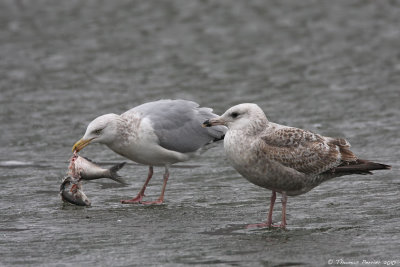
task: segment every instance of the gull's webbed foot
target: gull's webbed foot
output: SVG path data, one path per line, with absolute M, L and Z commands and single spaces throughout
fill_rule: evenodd
M 137 196 L 131 199 L 127 200 L 121 200 L 121 203 L 124 204 L 140 204 L 144 196 L 145 195 L 138 194 Z

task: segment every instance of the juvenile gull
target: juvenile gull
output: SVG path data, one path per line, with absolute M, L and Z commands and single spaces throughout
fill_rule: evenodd
M 160 100 L 143 104 L 127 111 L 121 115 L 113 114 L 107 114 L 96 118 L 89 124 L 83 137 L 73 147 L 73 151 L 79 151 L 90 143 L 101 143 L 106 145 L 115 152 L 133 161 L 150 166 L 148 176 L 143 186 L 137 196 L 129 200 L 122 200 L 121 203 L 163 204 L 165 190 L 169 175 L 169 165 L 188 160 L 197 155 L 207 144 L 223 139 L 227 127 L 221 126 L 206 129 L 200 126 L 205 119 L 217 117 L 210 108 L 201 107 L 195 102 L 183 100 Z M 143 202 L 144 192 L 153 174 L 153 166 L 165 166 L 164 181 L 160 196 L 156 201 Z
M 227 156 L 234 168 L 251 183 L 272 190 L 269 212 L 266 223 L 252 225 L 248 227 L 272 227 L 272 214 L 277 192 L 282 194 L 282 220 L 280 225 L 281 229 L 286 227 L 286 210 L 287 196 L 294 196 L 306 193 L 326 180 L 340 176 L 354 174 L 373 174 L 369 171 L 392 168 L 387 165 L 360 159 L 349 150 L 350 144 L 346 139 L 326 137 L 305 130 L 269 122 L 261 108 L 254 104 L 247 103 L 234 106 L 227 110 L 222 116 L 205 121 L 202 125 L 208 127 L 218 125 L 227 125 L 228 130 L 224 139 L 224 148 Z

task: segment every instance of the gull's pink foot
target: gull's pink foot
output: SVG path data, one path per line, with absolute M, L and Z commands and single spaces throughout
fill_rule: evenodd
M 271 225 L 271 227 L 279 228 L 284 229 L 286 229 L 286 225 L 282 224 L 278 225 Z
M 149 201 L 139 202 L 142 204 L 147 205 L 158 204 L 162 204 L 163 202 L 163 200 L 161 199 L 159 199 L 155 201 Z
M 277 228 L 286 229 L 286 225 L 281 224 L 279 225 L 274 225 L 266 223 L 261 223 L 257 224 L 250 224 L 246 226 L 246 229 L 253 228 Z
M 121 203 L 124 204 L 140 204 L 142 199 L 143 199 L 144 195 L 140 195 L 140 194 L 136 196 L 136 197 L 129 200 L 121 200 Z
M 258 224 L 250 224 L 246 226 L 247 229 L 252 228 L 260 228 L 271 227 L 271 224 L 265 223 L 260 223 Z

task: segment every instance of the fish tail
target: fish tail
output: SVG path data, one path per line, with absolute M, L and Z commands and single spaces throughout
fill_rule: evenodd
M 111 179 L 122 184 L 127 184 L 121 177 L 117 172 L 126 164 L 126 162 L 122 162 L 124 163 L 117 164 L 113 166 L 109 169 L 110 175 L 110 179 Z

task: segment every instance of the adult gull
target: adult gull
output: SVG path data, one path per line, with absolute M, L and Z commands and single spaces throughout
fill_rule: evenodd
M 224 149 L 228 158 L 235 169 L 250 182 L 261 187 L 272 190 L 269 212 L 266 223 L 252 225 L 248 227 L 272 227 L 272 214 L 277 192 L 282 194 L 282 218 L 280 228 L 286 228 L 286 210 L 287 196 L 294 196 L 303 194 L 325 181 L 335 177 L 353 174 L 372 174 L 371 170 L 390 169 L 391 167 L 387 165 L 360 159 L 350 150 L 350 144 L 346 139 L 327 137 L 301 129 L 277 124 L 269 121 L 260 107 L 255 104 L 246 103 L 231 107 L 220 117 L 211 118 L 203 123 L 204 128 L 219 125 L 224 125 L 229 127 L 224 139 Z
M 223 139 L 227 128 L 222 126 L 205 129 L 201 127 L 203 121 L 210 117 L 217 117 L 210 108 L 201 107 L 195 102 L 183 100 L 160 100 L 143 104 L 131 109 L 120 115 L 114 114 L 108 114 L 100 116 L 90 122 L 83 137 L 73 145 L 73 151 L 79 151 L 91 143 L 99 143 L 104 144 L 117 153 L 133 161 L 149 166 L 148 176 L 143 186 L 137 196 L 131 199 L 120 201 L 124 203 L 161 204 L 164 200 L 164 194 L 169 175 L 169 168 L 171 164 L 188 160 L 200 153 L 210 143 Z M 153 166 L 165 166 L 164 181 L 160 196 L 156 201 L 142 201 L 147 186 L 153 174 Z

